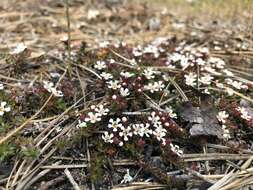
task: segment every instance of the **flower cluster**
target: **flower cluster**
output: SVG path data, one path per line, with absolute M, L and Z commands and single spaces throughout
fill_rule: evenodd
M 83 128 L 81 127 L 87 127 L 87 123 L 91 124 L 95 124 L 97 122 L 101 121 L 102 117 L 108 115 L 109 111 L 109 109 L 107 108 L 102 104 L 98 105 L 92 105 L 90 108 L 90 110 L 84 118 L 85 119 L 79 119 L 77 127 Z
M 239 90 L 242 89 L 248 89 L 248 86 L 239 81 L 237 81 L 233 80 L 229 78 L 225 80 L 227 83 L 228 84 Z
M 246 120 L 249 121 L 253 118 L 252 117 L 249 113 L 245 107 L 238 107 L 237 110 L 239 113 L 240 111 L 241 117 L 242 118 Z
M 144 88 L 146 90 L 148 90 L 152 93 L 160 91 L 164 90 L 162 89 L 166 87 L 165 86 L 163 82 L 164 81 L 157 81 L 159 82 L 148 83 L 148 85 L 145 85 Z
M 225 124 L 227 119 L 229 116 L 226 112 L 227 111 L 220 111 L 217 116 L 217 118 L 221 123 L 222 124 L 223 136 L 224 139 L 228 139 L 231 138 L 230 132 Z
M 175 119 L 176 115 L 175 112 L 174 114 L 171 108 L 167 109 L 171 112 L 166 114 L 153 112 L 146 118 L 146 122 L 130 123 L 129 124 L 129 119 L 125 117 L 113 119 L 114 118 L 110 118 L 107 126 L 107 130 L 103 133 L 102 138 L 106 143 L 114 143 L 120 145 L 118 146 L 123 146 L 125 141 L 126 143 L 131 138 L 135 137 L 142 139 L 150 139 L 153 137 L 164 146 L 166 146 L 168 137 L 169 129 L 171 125 L 170 120 L 170 115 L 172 115 Z M 179 156 L 183 155 L 182 154 L 182 153 L 181 149 L 180 151 L 178 146 L 170 145 L 171 146 L 171 150 L 177 154 Z
M 169 146 L 172 152 L 179 156 L 183 153 L 179 146 L 170 142 L 177 142 L 175 138 L 177 133 L 182 134 L 183 130 L 176 124 L 176 120 L 180 122 L 180 116 L 175 113 L 170 105 L 170 102 L 176 103 L 173 98 L 177 92 L 174 88 L 178 88 L 171 82 L 172 77 L 176 84 L 179 80 L 178 86 L 182 88 L 181 81 L 192 88 L 197 88 L 203 93 L 213 95 L 214 90 L 221 92 L 226 92 L 230 95 L 237 95 L 236 90 L 250 90 L 246 80 L 241 80 L 234 75 L 223 59 L 209 55 L 209 49 L 205 47 L 197 48 L 193 45 L 183 42 L 179 43 L 178 46 L 170 45 L 169 39 L 159 39 L 145 46 L 131 47 L 122 43 L 113 44 L 108 42 L 99 43 L 100 49 L 98 49 L 98 60 L 91 63 L 97 76 L 98 80 L 97 86 L 103 91 L 110 110 L 110 118 L 107 112 L 104 114 L 97 112 L 98 106 L 94 106 L 85 115 L 84 119 L 79 121 L 79 126 L 87 126 L 88 123 L 93 124 L 102 120 L 102 115 L 108 115 L 103 120 L 104 125 L 100 122 L 103 131 L 102 138 L 105 143 L 121 146 L 126 145 L 129 141 L 140 142 L 138 141 L 147 142 L 154 141 L 163 146 Z M 224 110 L 218 113 L 217 118 L 222 126 L 224 139 L 231 139 L 230 131 L 226 125 L 229 116 Z M 145 114 L 130 116 L 122 112 L 133 114 L 143 109 Z M 114 54 L 109 54 L 107 50 L 108 46 L 112 49 L 117 48 Z M 243 118 L 249 119 L 249 115 L 245 114 L 245 110 L 240 109 Z M 191 97 L 187 97 L 191 100 L 196 101 Z M 185 95 L 188 96 L 188 90 Z M 107 51 L 108 56 L 105 55 Z
M 151 67 L 144 69 L 143 74 L 147 79 L 154 79 L 156 74 L 161 74 L 159 73 L 161 72 L 157 71 Z

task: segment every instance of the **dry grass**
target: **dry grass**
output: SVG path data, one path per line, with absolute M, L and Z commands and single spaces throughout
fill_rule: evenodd
M 230 21 L 234 22 L 241 21 L 248 25 L 252 25 L 252 18 L 253 2 L 249 0 L 218 0 L 220 1 L 212 0 L 192 0 L 195 2 L 190 3 L 186 0 L 136 0 L 142 2 L 146 2 L 151 4 L 154 6 L 165 6 L 171 12 L 176 14 L 177 16 L 182 17 L 199 19 L 203 21 L 208 21 L 205 19 L 221 19 L 225 21 Z
M 139 1 L 148 3 L 155 7 L 162 7 L 160 6 L 166 7 L 168 11 L 174 15 L 179 19 L 186 20 L 184 19 L 194 20 L 198 22 L 208 24 L 214 21 L 220 21 L 223 25 L 240 28 L 242 26 L 240 30 L 250 36 L 252 36 L 253 17 L 252 13 L 253 7 L 253 1 L 249 0 L 193 0 L 192 4 L 186 0 L 137 0 Z
M 253 1 L 247 0 L 218 0 L 220 1 L 214 0 L 195 0 L 191 3 L 190 3 L 186 0 L 138 0 L 140 1 L 144 1 L 152 4 L 153 5 L 163 5 L 168 6 L 166 7 L 174 12 L 178 11 L 185 14 L 182 15 L 185 16 L 196 16 L 196 17 L 205 15 L 206 16 L 210 16 L 222 18 L 240 17 L 251 16 L 247 14 L 251 14 L 251 10 L 253 10 Z

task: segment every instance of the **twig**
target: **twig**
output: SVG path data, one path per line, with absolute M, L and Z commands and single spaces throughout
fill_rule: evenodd
M 67 69 L 69 73 L 69 74 L 71 78 L 72 73 L 71 60 L 71 46 L 70 42 L 71 44 L 70 24 L 69 6 L 69 4 L 68 0 L 65 0 L 66 8 L 66 12 L 67 28 L 68 37 L 67 44 L 67 51 L 68 55 L 67 64 Z
M 12 170 L 8 178 L 8 180 L 6 184 L 6 190 L 10 189 L 9 188 L 10 181 L 13 175 L 13 174 L 15 171 L 17 167 L 17 165 L 18 165 L 20 160 L 16 160 Z
M 174 86 L 177 90 L 181 96 L 184 102 L 185 101 L 189 101 L 189 100 L 183 91 L 180 87 L 172 78 L 168 76 L 168 77 L 170 81 Z
M 86 87 L 86 82 L 84 85 L 83 83 L 80 76 L 78 69 L 76 67 L 76 71 L 80 85 L 82 91 L 83 97 L 84 107 L 85 109 L 86 97 L 85 89 Z
M 56 151 L 56 148 L 53 148 L 47 155 L 47 157 L 43 158 L 43 159 L 31 172 L 27 175 L 26 176 L 23 181 L 20 181 L 20 182 L 17 186 L 15 190 L 23 190 L 26 185 L 32 178 L 39 169 L 44 162 Z
M 77 164 L 75 165 L 56 165 L 58 166 L 48 165 L 42 166 L 39 168 L 46 169 L 67 169 L 82 168 L 87 168 L 87 164 Z
M 138 67 L 132 66 L 133 62 L 133 61 L 123 56 L 111 49 L 110 50 L 111 52 L 122 59 L 131 64 L 132 65 L 129 65 L 121 63 L 116 63 L 122 66 L 124 66 L 130 68 L 136 69 Z
M 204 161 L 219 160 L 243 160 L 248 159 L 253 155 L 245 154 L 231 154 L 213 153 L 209 153 L 207 154 L 185 154 L 181 157 L 184 159 L 184 162 Z
M 41 178 L 51 171 L 50 169 L 45 169 L 47 170 L 44 170 L 39 173 L 26 184 L 24 188 L 26 189 L 30 189 L 28 188 L 31 187 L 31 185 L 32 185 Z M 56 165 L 60 163 L 62 161 L 59 161 L 54 164 L 55 165 Z
M 73 186 L 74 189 L 77 190 L 81 190 L 77 183 L 76 182 L 68 169 L 66 168 L 64 171 L 65 175 L 66 175 L 70 182 Z
M 41 184 L 40 188 L 39 186 L 38 189 L 39 190 L 47 190 L 52 189 L 51 186 L 54 186 L 59 183 L 64 181 L 66 177 L 64 176 L 66 175 L 61 175 L 63 176 L 59 176 L 56 178 Z

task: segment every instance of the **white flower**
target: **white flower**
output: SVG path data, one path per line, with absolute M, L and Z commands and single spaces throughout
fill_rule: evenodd
M 0 90 L 3 90 L 4 88 L 4 86 L 1 82 L 0 84 Z
M 167 40 L 170 40 L 166 37 L 158 37 L 154 39 L 151 43 L 153 45 L 157 47 L 163 44 L 165 45 L 169 45 L 169 41 Z
M 209 63 L 216 65 L 214 66 L 220 69 L 223 69 L 225 65 L 225 63 L 222 59 L 215 57 L 210 57 L 209 59 Z
M 217 82 L 216 85 L 217 87 L 223 89 L 224 88 L 224 84 Z
M 112 95 L 112 99 L 115 100 L 117 99 L 117 95 L 113 94 L 115 95 Z
M 252 118 L 245 107 L 237 107 L 239 108 L 235 109 L 241 113 L 241 118 L 242 118 L 248 121 Z
M 228 87 L 225 88 L 225 89 L 228 94 L 228 96 L 232 96 L 234 94 L 234 90 Z
M 198 48 L 198 51 L 202 53 L 207 53 L 205 54 L 209 53 L 209 49 L 206 47 L 200 47 L 202 48 Z
M 155 137 L 156 137 L 158 141 L 163 141 L 164 142 L 165 141 L 164 137 L 165 137 L 167 132 L 166 129 L 165 129 L 161 126 L 160 126 L 156 128 L 154 132 L 153 130 L 153 135 L 155 135 Z
M 43 80 L 44 85 L 43 86 L 47 91 L 51 93 L 57 97 L 62 97 L 63 95 L 62 91 L 58 90 L 55 88 L 53 83 L 52 82 L 44 81 Z
M 165 74 L 163 75 L 162 76 L 164 81 L 168 82 L 169 80 L 169 76 Z
M 230 116 L 225 112 L 227 111 L 220 111 L 217 116 L 216 116 L 219 121 L 223 123 L 226 123 L 226 119 Z
M 117 89 L 121 88 L 121 85 L 120 85 L 118 80 L 112 80 L 106 83 L 108 83 L 108 88 L 116 90 Z
M 143 54 L 142 51 L 138 48 L 133 48 L 132 52 L 135 57 L 138 57 L 142 55 Z
M 151 79 L 155 78 L 155 74 L 159 74 L 159 72 L 155 70 L 151 67 L 147 67 L 149 68 L 144 69 L 143 74 L 147 79 Z
M 113 78 L 112 74 L 105 72 L 103 72 L 99 75 L 106 80 L 108 80 Z
M 170 142 L 171 151 L 172 151 L 177 154 L 177 155 L 181 157 L 183 154 L 183 152 L 178 145 L 174 145 L 171 143 Z
M 99 121 L 101 121 L 101 114 L 97 113 L 89 112 L 87 115 L 89 116 L 85 118 L 85 121 L 88 122 L 93 123 L 93 124 Z
M 103 61 L 97 61 L 95 65 L 94 64 L 94 68 L 95 68 L 99 70 L 105 69 L 106 67 L 106 63 Z
M 163 83 L 163 81 L 157 81 L 159 82 L 149 83 L 147 84 L 149 85 L 145 85 L 144 88 L 144 89 L 148 90 L 152 93 L 159 91 L 161 91 L 165 86 Z
M 204 84 L 210 85 L 213 78 L 211 75 L 207 74 L 205 74 L 205 76 L 200 77 L 200 82 Z
M 111 64 L 115 63 L 116 61 L 113 59 L 111 59 L 109 60 Z
M 53 78 L 59 78 L 61 75 L 60 74 L 56 72 L 52 72 L 51 74 L 50 72 L 50 76 Z
M 136 66 L 137 64 L 136 60 L 135 59 L 131 59 L 129 63 L 133 66 Z
M 203 93 L 208 94 L 210 94 L 210 92 L 208 88 L 207 88 L 205 89 L 204 89 Z
M 148 46 L 144 48 L 143 53 L 150 53 L 154 54 L 155 59 L 156 58 L 159 57 L 159 49 L 156 47 L 152 45 L 148 45 Z
M 229 71 L 228 69 L 225 69 L 221 71 L 226 74 L 228 76 L 234 76 L 233 72 Z
M 133 124 L 132 126 L 134 131 L 132 132 L 136 135 L 141 135 L 139 136 L 143 137 L 144 133 L 143 133 L 141 125 L 144 125 L 142 124 Z
M 25 51 L 27 48 L 24 44 L 25 43 L 21 43 L 17 44 L 17 46 L 13 49 L 14 50 L 9 53 L 11 54 L 19 54 Z
M 100 48 L 106 48 L 111 44 L 107 41 L 103 41 L 105 42 L 100 42 L 99 45 Z
M 125 97 L 129 95 L 130 94 L 129 89 L 125 88 L 124 90 L 124 88 L 120 88 L 120 92 L 121 96 Z
M 197 75 L 192 73 L 187 74 L 189 75 L 184 75 L 186 83 L 186 85 L 193 86 L 197 85 L 196 84 Z
M 185 24 L 181 22 L 174 22 L 172 25 L 173 28 L 178 30 L 181 29 L 181 30 L 185 28 Z
M 218 72 L 213 68 L 209 66 L 204 66 L 204 68 L 203 69 L 212 74 L 216 75 L 220 75 L 222 74 Z
M 114 135 L 111 133 L 110 135 L 106 130 L 102 136 L 102 140 L 103 138 L 104 142 L 109 143 L 113 143 L 113 139 Z
M 51 82 L 45 81 L 43 81 L 44 85 L 43 87 L 50 92 L 51 92 L 51 88 L 55 87 L 53 86 L 55 85 Z
M 186 68 L 187 65 L 188 67 L 189 62 L 189 58 L 188 58 L 184 56 L 182 56 L 180 60 L 180 64 L 182 68 Z
M 134 178 L 130 175 L 129 170 L 128 168 L 127 171 L 127 172 L 124 176 L 123 181 L 122 179 L 121 184 L 126 183 L 128 183 L 132 181 L 133 179 Z
M 226 84 L 228 84 L 233 86 L 234 88 L 239 89 L 248 89 L 248 86 L 243 84 L 242 82 L 238 81 L 233 81 L 233 80 L 229 78 L 224 80 L 228 83 Z
M 133 124 L 133 128 L 134 132 L 132 132 L 136 135 L 138 135 L 142 137 L 145 135 L 147 136 L 145 137 L 150 137 L 150 134 L 154 133 L 153 132 L 150 128 L 150 124 L 148 123 L 144 124 L 142 123 L 140 124 Z
M 150 120 L 154 126 L 157 127 L 161 126 L 161 121 L 159 116 L 157 116 L 155 112 L 152 112 L 150 116 L 148 118 L 149 122 Z
M 4 100 L 4 102 L 1 102 L 0 107 L 0 116 L 3 116 L 4 114 L 4 112 L 9 112 L 11 110 L 10 106 L 7 106 L 7 104 Z
M 119 132 L 119 136 L 120 136 L 124 138 L 124 141 L 128 141 L 129 140 L 128 137 L 130 136 L 131 137 L 132 136 L 131 127 L 129 126 L 126 127 L 122 126 L 120 127 L 121 131 Z
M 67 42 L 68 41 L 68 37 L 69 36 L 65 35 L 61 37 L 60 40 L 62 42 Z
M 196 62 L 197 64 L 202 66 L 205 65 L 206 61 L 205 61 L 201 58 L 197 58 Z
M 175 65 L 171 65 L 173 64 L 168 61 L 166 61 L 166 63 L 167 67 L 171 69 L 175 69 L 177 67 Z
M 77 127 L 83 128 L 87 127 L 87 123 L 80 120 L 78 120 L 78 124 Z
M 104 105 L 102 104 L 100 105 L 98 105 L 95 109 L 96 112 L 102 116 L 104 115 L 108 115 L 109 109 L 104 107 Z
M 125 117 L 126 116 L 122 117 L 121 121 L 122 119 L 122 122 L 127 122 L 129 120 Z
M 214 50 L 218 50 L 216 51 L 221 50 L 223 49 L 219 46 L 214 46 Z
M 171 118 L 177 118 L 177 114 L 173 112 L 173 111 L 171 106 L 167 107 L 165 109 Z
M 52 88 L 51 91 L 54 96 L 59 97 L 63 97 L 63 95 L 62 91 L 58 90 L 55 89 L 57 88 Z
M 134 73 L 131 73 L 126 71 L 126 72 L 123 71 L 119 74 L 122 76 L 126 78 L 130 78 L 130 77 L 134 76 Z
M 182 57 L 184 55 L 182 55 L 178 53 L 173 53 L 173 54 L 169 56 L 169 60 L 173 61 L 174 62 L 175 62 L 179 61 Z
M 230 132 L 225 125 L 222 125 L 223 134 L 223 138 L 226 140 L 230 139 L 231 137 Z
M 150 135 L 154 132 L 150 129 L 150 125 L 151 124 L 147 123 L 146 124 L 142 126 L 141 130 L 143 135 L 146 135 L 146 137 L 150 137 Z
M 89 9 L 87 15 L 88 20 L 94 19 L 98 17 L 97 16 L 101 13 L 97 10 L 91 9 Z
M 112 117 L 109 121 L 108 128 L 112 128 L 114 132 L 118 131 L 118 128 L 122 128 L 123 126 L 120 122 L 122 121 L 120 120 L 122 119 L 118 118 L 115 120 L 112 119 Z

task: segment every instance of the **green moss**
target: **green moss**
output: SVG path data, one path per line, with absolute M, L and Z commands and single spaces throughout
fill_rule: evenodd
M 3 120 L 4 119 L 0 117 L 0 134 L 6 133 L 10 128 L 11 126 L 4 122 Z
M 91 161 L 90 174 L 91 172 L 90 180 L 94 183 L 95 183 L 103 179 L 103 169 L 104 157 L 101 155 L 96 155 L 95 158 L 97 159 L 93 159 L 92 163 Z
M 1 145 L 0 146 L 0 161 L 6 160 L 7 159 L 15 154 L 15 149 L 16 149 L 14 145 L 6 143 L 5 143 Z
M 36 158 L 39 154 L 39 150 L 35 147 L 22 147 L 21 152 L 21 154 L 27 158 L 30 158 L 28 159 L 32 158 Z
M 67 108 L 66 102 L 61 98 L 59 99 L 57 99 L 55 105 L 57 109 L 64 110 Z
M 56 143 L 56 147 L 60 150 L 65 150 L 71 143 L 72 142 L 68 139 L 64 138 L 63 139 L 59 139 Z
M 125 143 L 124 149 L 129 155 L 129 156 L 133 157 L 137 157 L 138 156 L 140 152 L 139 153 L 138 147 L 136 147 L 135 143 L 127 143 L 126 145 Z

